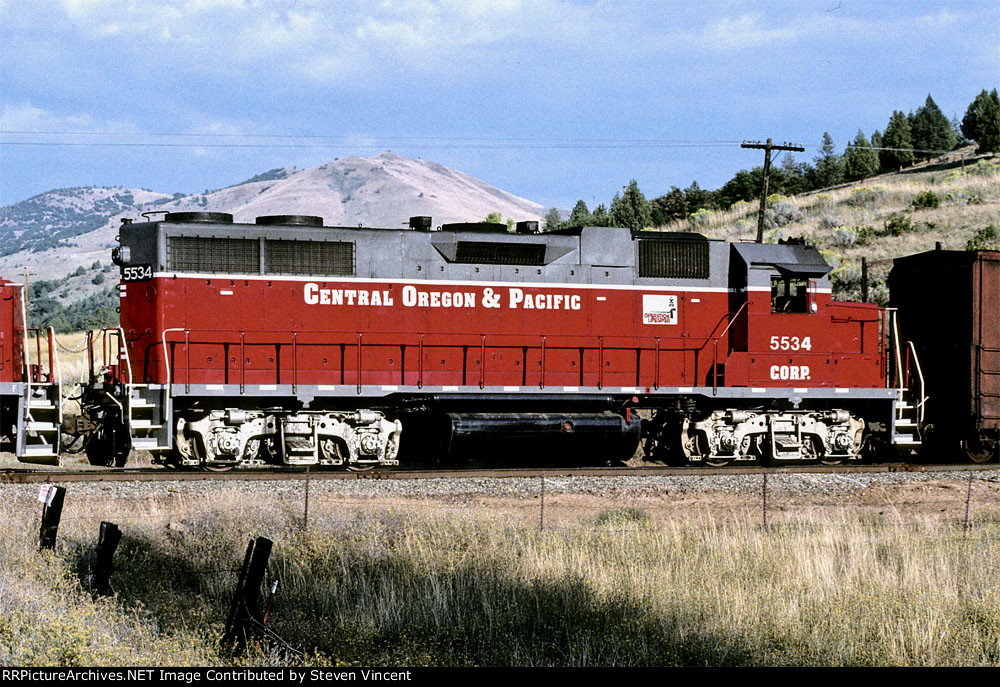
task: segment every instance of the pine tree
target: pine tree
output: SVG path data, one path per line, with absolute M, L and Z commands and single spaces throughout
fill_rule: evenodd
M 568 226 L 587 226 L 591 224 L 592 218 L 585 202 L 582 200 L 578 200 L 571 213 L 567 222 Z
M 911 122 L 911 135 L 913 147 L 918 150 L 947 151 L 954 149 L 956 141 L 951 125 L 929 94 L 923 107 L 919 108 L 913 116 Z M 917 159 L 928 159 L 935 156 L 935 153 L 916 153 Z
M 689 214 L 701 209 L 710 207 L 711 201 L 711 192 L 701 189 L 696 179 L 688 188 L 684 189 L 684 194 L 688 209 Z
M 690 213 L 686 193 L 676 186 L 672 186 L 669 192 L 651 201 L 652 225 L 661 226 L 670 222 L 685 219 Z
M 1000 152 L 1000 101 L 996 88 L 989 92 L 984 89 L 969 106 L 962 121 L 961 130 L 964 135 L 978 144 L 978 152 Z
M 796 161 L 793 155 L 789 152 L 784 155 L 780 165 L 780 169 L 784 176 L 784 180 L 782 192 L 788 195 L 796 195 L 810 190 L 811 186 L 809 178 L 814 175 L 814 171 L 810 165 L 806 162 L 800 163 Z
M 833 140 L 828 132 L 824 132 L 821 153 L 814 159 L 815 165 L 815 180 L 817 187 L 826 187 L 835 185 L 843 181 L 843 161 L 835 152 Z
M 592 222 L 592 226 L 605 227 L 610 226 L 610 217 L 607 209 L 604 204 L 599 204 L 593 211 L 591 220 Z
M 740 170 L 716 192 L 716 199 L 721 209 L 727 209 L 737 202 L 742 201 L 750 201 L 759 197 L 761 191 L 763 176 L 763 167 L 755 167 L 751 171 Z
M 616 194 L 612 202 L 610 213 L 611 221 L 614 226 L 625 227 L 635 230 L 639 230 L 651 224 L 651 215 L 649 203 L 639 189 L 636 180 L 632 179 L 624 190 L 623 195 Z
M 956 139 L 956 148 L 967 146 L 970 142 L 965 136 L 961 130 L 961 124 L 955 114 L 951 121 L 951 127 Z
M 553 207 L 548 210 L 544 218 L 545 227 L 544 231 L 553 231 L 561 228 L 563 224 L 560 211 L 556 208 Z
M 881 132 L 876 129 L 871 136 L 871 146 L 878 159 L 878 167 L 877 172 L 884 171 L 881 159 L 881 152 L 879 149 L 883 147 L 883 137 Z
M 899 111 L 894 111 L 890 119 L 882 139 L 882 147 L 893 150 L 882 150 L 878 153 L 883 170 L 895 170 L 903 166 L 907 166 L 913 162 L 914 156 L 912 151 L 913 147 L 909 122 L 906 115 Z
M 870 146 L 862 131 L 859 129 L 851 147 L 846 152 L 844 158 L 844 172 L 847 179 L 852 181 L 866 178 L 876 173 L 879 167 L 879 159 L 877 154 Z

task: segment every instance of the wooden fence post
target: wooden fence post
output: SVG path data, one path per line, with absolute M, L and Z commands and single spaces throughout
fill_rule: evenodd
M 39 538 L 39 549 L 50 549 L 54 548 L 64 500 L 65 488 L 48 485 L 43 486 L 38 499 L 44 504 L 42 514 Z

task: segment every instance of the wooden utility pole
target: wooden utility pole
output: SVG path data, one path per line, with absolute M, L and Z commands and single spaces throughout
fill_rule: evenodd
M 764 214 L 766 206 L 766 201 L 768 189 L 772 150 L 785 151 L 792 151 L 803 152 L 805 147 L 788 144 L 774 145 L 769 137 L 764 145 L 759 142 L 744 142 L 740 148 L 761 149 L 765 150 L 765 159 L 763 171 L 763 181 L 760 199 L 760 206 L 758 220 L 758 229 L 756 242 L 763 243 Z
M 32 272 L 30 274 L 26 265 L 23 272 L 24 282 L 24 291 L 23 296 L 25 312 L 27 318 L 29 293 L 29 276 L 34 276 Z M 26 331 L 28 327 L 28 323 L 26 322 L 21 324 Z

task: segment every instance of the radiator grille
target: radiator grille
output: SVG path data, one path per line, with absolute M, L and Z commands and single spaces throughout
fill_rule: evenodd
M 492 264 L 497 265 L 544 265 L 546 245 L 542 244 L 494 242 L 459 241 L 457 245 L 457 249 L 455 262 L 460 263 Z
M 187 237 L 168 237 L 167 252 L 167 267 L 169 271 L 182 272 L 253 274 L 259 273 L 260 264 L 259 245 L 258 240 L 250 239 Z
M 676 240 L 660 240 L 640 239 L 639 244 L 639 276 L 658 278 L 699 278 L 704 279 L 709 277 L 709 247 L 706 241 Z
M 265 243 L 265 270 L 267 274 L 334 276 L 353 276 L 355 272 L 355 244 L 350 242 L 314 241 L 268 240 Z

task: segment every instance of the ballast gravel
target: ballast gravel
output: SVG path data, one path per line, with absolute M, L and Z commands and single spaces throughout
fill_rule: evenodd
M 310 479 L 309 492 L 319 498 L 383 498 L 388 497 L 446 499 L 477 497 L 537 498 L 542 489 L 542 479 L 537 477 L 412 479 Z M 646 497 L 719 493 L 732 495 L 759 494 L 763 486 L 763 475 L 738 475 L 630 476 L 586 476 L 548 477 L 543 480 L 546 494 L 577 494 L 610 497 Z M 265 480 L 118 482 L 74 482 L 63 485 L 80 496 L 92 496 L 119 499 L 174 496 L 199 497 L 221 492 L 254 494 L 262 498 L 301 495 L 305 487 L 304 478 L 286 481 Z M 957 483 L 968 480 L 966 473 L 946 472 L 901 472 L 895 473 L 819 474 L 768 474 L 767 485 L 769 493 L 788 496 L 845 496 L 881 486 L 916 484 L 938 481 Z M 16 485 L 0 485 L 0 499 L 34 497 L 39 491 L 38 484 Z M 998 482 L 998 475 L 992 471 L 972 474 L 975 481 Z

